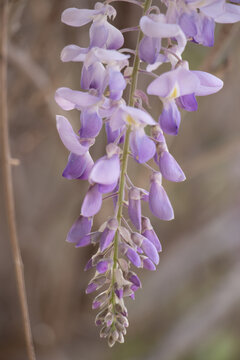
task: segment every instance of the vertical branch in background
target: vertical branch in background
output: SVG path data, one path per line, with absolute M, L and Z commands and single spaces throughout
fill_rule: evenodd
M 8 0 L 3 0 L 0 5 L 1 28 L 0 29 L 1 38 L 0 43 L 0 109 L 1 112 L 0 117 L 0 139 L 2 158 L 2 172 L 5 196 L 5 206 L 8 223 L 10 239 L 15 270 L 19 297 L 23 322 L 28 355 L 29 360 L 36 360 L 33 344 L 28 309 L 22 260 L 18 240 L 16 225 L 14 199 L 12 177 L 10 148 L 9 143 L 8 120 L 7 97 L 7 55 L 8 11 Z

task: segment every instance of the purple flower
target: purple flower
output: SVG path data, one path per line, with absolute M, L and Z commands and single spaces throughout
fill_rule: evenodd
M 113 149 L 113 151 L 109 151 L 107 155 L 101 158 L 96 162 L 91 171 L 89 178 L 90 183 L 95 183 L 103 185 L 109 185 L 116 184 L 119 178 L 120 172 L 120 163 L 118 154 L 116 154 L 117 150 L 117 147 L 113 146 L 111 146 L 115 144 L 109 144 L 107 149 Z
M 60 137 L 63 143 L 68 150 L 73 153 L 77 155 L 84 155 L 92 144 L 91 142 L 85 142 L 84 145 L 81 144 L 80 137 L 75 134 L 71 125 L 67 119 L 63 116 L 58 115 L 57 118 L 57 129 Z
M 142 217 L 142 235 L 150 241 L 151 241 L 153 245 L 154 245 L 158 252 L 160 252 L 162 251 L 162 247 L 158 237 L 155 232 L 151 224 L 150 220 L 146 217 Z
M 98 213 L 101 207 L 102 203 L 102 195 L 98 190 L 98 185 L 96 184 L 92 186 L 91 185 L 83 201 L 81 210 L 81 214 L 86 217 L 94 216 L 97 212 Z
M 97 3 L 94 10 L 84 9 L 70 8 L 65 10 L 62 14 L 62 22 L 70 26 L 79 27 L 94 21 L 90 28 L 90 47 L 97 46 L 101 47 L 105 46 L 109 49 L 116 49 L 120 48 L 123 44 L 124 40 L 123 36 L 119 30 L 112 25 L 107 22 L 107 17 L 114 18 L 116 15 L 116 10 L 112 6 L 108 5 L 104 5 L 100 3 Z
M 170 181 L 176 182 L 180 182 L 185 180 L 186 178 L 184 173 L 181 168 L 177 162 L 169 152 L 170 151 L 166 150 L 161 151 L 161 147 L 160 145 L 159 155 L 157 161 L 161 173 L 164 178 Z
M 70 153 L 67 165 L 63 172 L 62 176 L 68 179 L 80 179 L 84 180 L 88 179 L 91 170 L 94 163 L 91 156 L 88 151 L 83 155 L 77 155 L 73 153 Z
M 226 2 L 226 0 L 211 1 L 211 2 L 205 0 L 205 2 L 201 5 L 199 7 L 203 14 L 210 17 L 214 19 L 215 22 L 220 23 L 234 23 L 240 21 L 240 7 L 236 5 L 232 4 Z
M 149 258 L 144 258 L 143 261 L 143 267 L 148 270 L 153 271 L 157 270 L 156 269 L 156 267 L 153 263 Z
M 119 245 L 119 247 L 122 253 L 130 260 L 132 264 L 138 268 L 141 266 L 141 259 L 137 252 L 131 247 L 128 245 L 122 242 Z
M 147 125 L 156 125 L 156 123 L 152 117 L 146 111 L 121 104 L 112 114 L 110 118 L 110 124 L 112 131 L 114 131 L 121 128 L 126 124 L 131 126 L 131 127 L 137 131 L 140 127 L 143 127 Z
M 71 243 L 75 243 L 77 242 L 86 235 L 90 233 L 93 221 L 92 217 L 85 217 L 81 215 L 80 216 L 73 225 L 68 233 L 66 241 Z
M 131 237 L 134 243 L 141 248 L 148 258 L 156 264 L 160 263 L 159 262 L 159 256 L 155 246 L 153 245 L 151 241 L 150 241 L 142 235 L 138 233 L 132 233 Z
M 118 227 L 118 222 L 115 218 L 111 218 L 107 223 L 106 227 L 101 236 L 100 241 L 100 251 L 102 252 L 111 244 L 113 240 Z
M 174 70 L 165 73 L 161 75 L 148 86 L 147 93 L 151 95 L 157 95 L 163 103 L 163 111 L 159 118 L 160 126 L 169 135 L 177 135 L 181 119 L 181 116 L 176 104 L 175 100 L 178 99 L 182 107 L 184 107 L 187 101 L 186 108 L 189 111 L 194 111 L 196 108 L 195 98 L 194 100 L 193 96 L 202 96 L 212 94 L 218 91 L 222 88 L 223 84 L 221 80 L 214 76 L 205 72 L 188 70 L 188 64 L 183 61 L 183 66 L 179 66 Z
M 175 48 L 175 51 L 180 55 L 185 48 L 187 41 L 185 36 L 182 30 L 179 25 L 175 24 L 171 24 L 167 23 L 167 19 L 166 19 L 165 15 L 161 14 L 157 15 L 158 14 L 152 14 L 148 16 L 143 16 L 140 21 L 140 25 L 141 29 L 145 35 L 149 37 L 154 39 L 171 38 L 175 38 L 178 44 Z M 147 51 L 147 47 L 145 50 Z
M 99 116 L 97 112 L 85 110 L 86 111 L 82 111 L 80 119 L 81 121 L 81 127 L 79 131 L 79 134 L 81 138 L 95 138 L 99 133 L 101 129 L 102 125 L 102 120 L 100 116 Z
M 89 24 L 89 45 L 85 48 L 72 44 L 66 46 L 61 53 L 61 61 L 66 62 L 82 62 L 81 91 L 63 87 L 56 91 L 55 100 L 62 109 L 68 111 L 76 109 L 80 112 L 80 128 L 77 134 L 64 116 L 57 116 L 57 127 L 61 140 L 70 153 L 63 176 L 68 179 L 86 179 L 90 184 L 81 207 L 81 214 L 71 228 L 67 236 L 67 241 L 74 243 L 76 248 L 93 244 L 96 250 L 85 266 L 85 270 L 95 268 L 95 274 L 87 286 L 86 293 L 91 293 L 104 286 L 104 291 L 95 297 L 92 304 L 92 309 L 99 309 L 95 322 L 97 326 L 101 326 L 100 337 L 107 338 L 110 348 L 117 342 L 123 343 L 128 325 L 128 314 L 124 301 L 125 297 L 135 298 L 135 293 L 141 286 L 141 282 L 137 274 L 132 271 L 133 266 L 154 271 L 159 261 L 159 254 L 162 250 L 161 243 L 148 218 L 142 215 L 141 201 L 147 202 L 152 213 L 160 219 L 169 221 L 174 218 L 173 208 L 162 184 L 162 178 L 175 182 L 185 181 L 185 175 L 179 164 L 169 152 L 163 132 L 172 135 L 178 134 L 181 120 L 180 108 L 189 112 L 198 110 L 197 96 L 203 96 L 215 93 L 222 88 L 224 82 L 207 72 L 189 70 L 188 62 L 181 59 L 188 40 L 211 47 L 214 42 L 214 34 L 215 22 L 235 22 L 240 19 L 240 0 L 161 0 L 163 7 L 150 6 L 150 0 L 142 4 L 135 1 L 133 3 L 144 7 L 138 30 L 143 32 L 140 43 L 135 51 L 125 49 L 118 50 L 123 44 L 125 30 L 120 31 L 108 22 L 116 17 L 116 10 L 108 3 L 112 1 L 97 2 L 93 10 L 71 8 L 64 11 L 61 18 L 64 23 L 74 27 L 79 27 Z M 133 177 L 128 175 L 128 156 L 152 171 L 149 192 L 135 185 Z M 139 88 L 137 81 L 138 75 L 156 70 L 162 63 L 170 63 L 170 71 L 164 72 L 159 76 L 155 73 L 150 75 L 155 77 L 148 87 L 146 92 Z M 91 232 L 93 218 L 109 198 L 113 201 L 112 213 L 97 231 Z M 105 127 L 107 140 L 106 153 L 99 155 L 94 163 L 89 151 L 101 131 L 103 123 Z M 151 110 L 148 94 L 158 96 L 163 105 L 158 124 L 144 107 Z M 123 97 L 126 85 L 130 85 L 128 104 Z M 153 159 L 159 168 L 157 173 L 147 162 Z M 142 68 L 136 56 L 146 63 Z M 131 58 L 130 67 L 129 60 L 133 53 L 136 59 Z M 134 224 L 136 231 L 131 230 Z
M 121 130 L 121 128 L 114 131 L 112 131 L 111 127 L 108 121 L 105 125 L 105 127 L 107 138 L 107 142 L 108 144 L 113 142 L 117 143 L 115 142 L 117 141 L 118 144 L 123 142 L 124 138 L 124 135 L 120 137 L 120 136 L 123 132 L 123 127 Z M 117 140 L 118 138 L 119 140 L 118 142 Z
M 95 105 L 101 100 L 97 97 L 84 92 L 73 90 L 69 88 L 62 87 L 57 90 L 55 96 L 55 100 L 60 107 L 64 110 L 68 110 L 67 111 L 75 109 L 82 110 L 91 107 Z
M 157 61 L 158 57 L 161 47 L 161 40 L 158 38 L 151 37 L 147 36 L 144 36 L 140 43 L 139 48 L 139 55 L 141 60 L 148 63 L 149 64 L 153 64 Z
M 169 199 L 162 185 L 162 177 L 160 173 L 154 173 L 151 178 L 151 183 L 149 195 L 149 206 L 152 213 L 157 217 L 163 220 L 167 220 L 168 221 L 173 219 L 174 217 L 174 213 Z
M 128 207 L 128 211 L 129 217 L 134 225 L 135 225 L 136 229 L 141 232 L 141 194 L 140 189 L 132 187 L 131 187 L 128 194 L 128 200 L 129 202 Z
M 97 263 L 96 268 L 99 273 L 105 273 L 108 269 L 111 263 L 112 262 L 108 260 L 110 259 L 104 259 L 102 260 L 101 260 Z
M 130 281 L 138 288 L 142 287 L 141 281 L 140 280 L 138 276 L 134 272 L 130 271 L 127 275 L 127 279 Z
M 144 163 L 150 160 L 154 155 L 156 151 L 156 148 L 154 143 L 145 133 L 144 129 L 142 128 L 138 128 L 135 130 L 133 130 L 130 136 L 130 148 L 133 156 L 136 161 L 140 163 Z

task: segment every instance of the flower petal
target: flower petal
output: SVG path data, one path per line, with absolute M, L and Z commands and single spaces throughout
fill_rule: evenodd
M 97 97 L 84 92 L 73 90 L 69 88 L 62 87 L 62 88 L 57 89 L 55 96 L 55 100 L 60 107 L 64 110 L 82 109 L 93 106 L 94 105 L 101 100 Z
M 90 187 L 83 201 L 81 210 L 81 214 L 86 217 L 94 216 L 100 210 L 102 203 L 102 195 L 98 190 L 98 188 L 97 183 L 96 185 L 90 186 Z
M 67 119 L 63 116 L 58 115 L 56 116 L 57 122 L 57 129 L 59 133 L 59 135 L 63 143 L 68 150 L 73 153 L 77 155 L 81 155 L 85 154 L 88 150 L 88 147 L 82 146 L 79 141 L 79 137 L 75 134 L 71 125 Z
M 157 265 L 159 262 L 159 256 L 155 246 L 146 238 L 143 238 L 142 244 L 141 247 L 146 255 L 147 255 L 147 257 Z
M 141 266 L 141 261 L 140 257 L 135 250 L 130 247 L 129 246 L 126 252 L 126 255 L 128 259 L 132 262 L 132 264 L 138 268 Z
M 172 206 L 168 197 L 162 185 L 161 184 L 159 179 L 161 178 L 160 174 L 154 174 L 151 183 L 149 195 L 149 206 L 152 213 L 157 217 L 163 220 L 164 220 L 168 221 L 173 219 L 174 218 L 174 214 Z
M 155 15 L 151 17 L 149 16 L 143 16 L 140 21 L 140 27 L 144 34 L 150 37 L 157 38 L 173 38 L 177 39 L 179 52 L 182 53 L 185 48 L 187 41 L 186 37 L 178 24 L 172 24 L 166 23 L 166 18 L 164 15 L 160 14 L 161 15 Z
M 61 21 L 66 24 L 71 26 L 76 27 L 82 26 L 92 21 L 94 17 L 98 13 L 96 10 L 84 9 L 73 8 L 69 8 L 65 10 L 64 10 L 61 17 Z
M 144 36 L 139 45 L 139 55 L 141 60 L 148 63 L 149 64 L 153 64 L 156 62 L 161 46 L 161 40 L 159 39 L 154 38 L 146 36 Z
M 159 118 L 159 122 L 162 129 L 166 134 L 173 135 L 177 135 L 178 133 L 181 120 L 181 115 L 174 100 L 170 100 L 172 101 L 168 101 L 164 102 L 163 110 L 162 113 Z
M 220 23 L 234 23 L 240 21 L 240 7 L 237 5 L 226 3 L 225 0 L 219 0 L 221 1 L 216 1 L 210 5 L 201 7 L 201 11 L 206 15 L 213 18 L 215 22 Z
M 62 52 L 61 53 L 61 59 L 63 62 L 67 62 L 71 61 L 76 62 L 83 62 L 85 59 L 86 55 L 88 51 L 88 48 L 82 48 L 76 45 L 72 44 L 63 48 Z
M 143 260 L 143 267 L 147 269 L 147 270 L 154 271 L 156 270 L 156 267 L 150 259 L 146 258 L 144 259 Z
M 203 96 L 212 94 L 217 92 L 222 89 L 223 85 L 223 81 L 217 77 L 209 73 L 201 71 L 191 71 L 193 74 L 197 76 L 200 82 L 199 86 L 198 87 L 195 92 L 195 95 L 198 96 Z
M 140 128 L 139 129 L 132 131 L 130 135 L 130 146 L 132 154 L 135 160 L 140 163 L 144 163 L 150 160 L 154 155 L 156 151 L 156 147 L 154 142 L 145 134 L 144 129 Z
M 105 24 L 101 24 L 101 22 L 95 22 L 91 25 L 89 33 L 90 37 L 90 48 L 97 47 L 102 48 L 100 47 L 104 47 L 107 41 L 108 36 L 108 32 L 105 26 Z
M 120 100 L 122 96 L 123 92 L 123 91 L 126 87 L 126 82 L 121 72 L 119 71 L 110 70 L 109 73 L 109 82 L 110 98 L 113 100 Z
M 168 151 L 164 151 L 160 156 L 159 161 L 159 165 L 160 171 L 165 179 L 170 180 L 168 181 L 179 182 L 184 181 L 186 178 L 181 168 L 177 162 L 174 158 Z
M 83 138 L 95 138 L 99 133 L 101 129 L 102 125 L 102 120 L 100 116 L 99 116 L 97 112 L 94 112 L 86 110 L 82 111 L 80 119 L 81 121 L 81 127 L 79 133 L 80 137 Z
M 83 155 L 77 155 L 73 153 L 70 153 L 67 165 L 63 172 L 62 176 L 68 179 L 77 179 L 81 177 L 82 177 L 86 170 L 88 168 L 92 167 L 94 163 L 88 151 Z
M 199 79 L 194 72 L 188 70 L 181 66 L 180 65 L 177 69 L 166 72 L 161 75 L 150 84 L 147 89 L 147 93 L 151 95 L 156 95 L 162 98 L 174 99 L 180 96 L 195 93 L 199 86 Z
M 135 226 L 138 231 L 141 231 L 141 193 L 139 189 L 137 188 L 131 187 L 129 191 L 128 198 L 128 203 L 129 201 L 128 207 L 128 211 L 129 217 L 132 222 Z
M 198 107 L 198 104 L 196 99 L 195 94 L 191 94 L 187 95 L 184 95 L 177 98 L 176 101 L 177 105 L 183 109 L 187 111 L 197 111 Z
M 112 183 L 114 184 L 106 185 L 98 184 L 98 188 L 99 192 L 104 193 L 109 193 L 111 192 L 116 188 L 117 184 L 118 183 Z
M 110 229 L 106 227 L 101 236 L 100 241 L 100 250 L 102 253 L 105 249 L 109 248 L 108 247 L 112 242 L 114 238 L 115 234 L 116 231 Z
M 98 160 L 93 167 L 90 176 L 90 182 L 105 185 L 110 185 L 114 183 L 117 183 L 120 173 L 120 163 L 118 155 L 113 155 L 113 156 L 109 158 L 106 156 L 103 157 Z
M 142 124 L 151 125 L 156 125 L 156 123 L 149 113 L 140 109 L 128 106 L 122 106 L 123 111 L 124 109 L 125 115 L 130 115 L 134 122 Z
M 152 242 L 153 246 L 154 245 L 158 252 L 161 252 L 162 250 L 162 246 L 157 235 L 156 234 L 151 224 L 149 219 L 145 217 L 142 217 L 142 235 L 148 239 L 148 240 Z
M 104 273 L 108 270 L 109 264 L 110 263 L 106 260 L 101 260 L 101 262 L 100 260 L 96 266 L 97 271 L 100 273 Z
M 93 221 L 92 217 L 85 217 L 81 215 L 79 217 L 72 226 L 67 236 L 66 242 L 75 243 L 77 242 L 86 235 L 90 233 Z
M 115 27 L 109 23 L 107 22 L 105 22 L 105 28 L 106 28 L 108 32 L 108 36 L 106 44 L 107 49 L 115 49 L 115 50 L 119 49 L 123 46 L 124 42 L 124 38 L 120 30 Z

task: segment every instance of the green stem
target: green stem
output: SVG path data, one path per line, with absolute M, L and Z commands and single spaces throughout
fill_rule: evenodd
M 118 203 L 117 205 L 118 209 L 117 218 L 119 226 L 121 225 L 121 221 L 123 209 L 124 197 L 125 180 L 125 176 L 127 169 L 129 153 L 129 144 L 131 129 L 130 124 L 127 129 L 123 148 L 122 167 L 120 176 L 119 191 Z M 134 96 L 137 86 L 139 66 L 140 66 L 139 49 L 139 44 L 143 37 L 142 31 L 139 31 L 136 48 L 136 52 L 133 65 L 133 69 L 131 79 L 131 84 L 129 96 L 129 106 L 134 106 Z M 115 309 L 115 299 L 114 288 L 115 278 L 114 271 L 117 267 L 118 257 L 118 244 L 119 234 L 117 231 L 114 240 L 114 251 L 113 262 L 112 285 L 112 292 L 111 301 L 113 308 L 113 312 L 115 312 L 114 307 Z M 152 0 L 146 0 L 144 4 L 143 11 L 144 15 L 151 5 Z

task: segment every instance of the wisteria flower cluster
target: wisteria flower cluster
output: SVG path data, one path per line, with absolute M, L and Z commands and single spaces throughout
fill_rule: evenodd
M 239 1 L 211 0 L 166 0 L 158 1 L 166 8 L 163 14 L 158 6 L 151 6 L 151 0 L 123 0 L 142 8 L 143 14 L 139 21 L 139 25 L 121 31 L 108 22 L 116 18 L 116 11 L 110 3 L 116 0 L 95 3 L 94 9 L 68 8 L 62 14 L 62 22 L 73 27 L 81 27 L 90 23 L 89 36 L 90 40 L 88 49 L 75 45 L 68 45 L 62 50 L 61 57 L 63 62 L 82 62 L 81 81 L 81 91 L 64 87 L 57 89 L 55 99 L 59 106 L 66 111 L 77 109 L 80 113 L 80 129 L 76 135 L 67 117 L 57 115 L 57 127 L 61 140 L 70 153 L 67 165 L 63 172 L 63 176 L 68 179 L 79 179 L 88 181 L 89 187 L 82 204 L 80 216 L 74 223 L 67 236 L 67 242 L 74 243 L 77 248 L 93 244 L 96 251 L 86 265 L 85 270 L 95 268 L 95 272 L 86 289 L 87 294 L 102 289 L 92 302 L 92 308 L 99 311 L 96 317 L 96 325 L 101 327 L 100 336 L 108 339 L 109 347 L 118 342 L 123 343 L 128 325 L 128 313 L 124 301 L 127 296 L 134 299 L 135 293 L 141 286 L 141 280 L 131 267 L 155 270 L 162 247 L 149 219 L 142 214 L 141 203 L 147 202 L 151 211 L 157 218 L 167 221 L 174 219 L 174 213 L 171 203 L 162 183 L 163 178 L 173 182 L 180 182 L 185 180 L 184 172 L 169 151 L 164 134 L 178 135 L 181 119 L 181 109 L 188 111 L 196 111 L 198 106 L 197 97 L 213 94 L 222 88 L 223 82 L 215 76 L 202 71 L 190 70 L 188 62 L 182 60 L 182 54 L 189 40 L 207 46 L 212 46 L 214 42 L 214 23 L 233 23 L 240 20 L 240 10 Z M 128 176 L 127 171 L 129 158 L 146 167 L 150 173 L 150 182 L 148 190 L 137 187 Z M 97 231 L 92 231 L 93 218 L 101 209 L 103 198 L 113 200 L 113 211 Z M 94 163 L 89 151 L 104 125 L 106 133 L 106 153 Z M 148 95 L 158 96 L 162 104 L 162 111 L 157 122 L 148 112 Z M 138 41 L 134 50 L 122 48 L 124 43 L 123 34 L 127 31 L 138 31 Z M 153 78 L 145 91 L 137 88 L 138 75 L 144 73 Z M 169 71 L 162 73 L 159 77 L 154 71 L 163 64 L 169 64 Z M 129 99 L 127 103 L 123 96 L 125 88 L 129 87 Z M 152 159 L 156 162 L 155 170 L 147 163 Z

